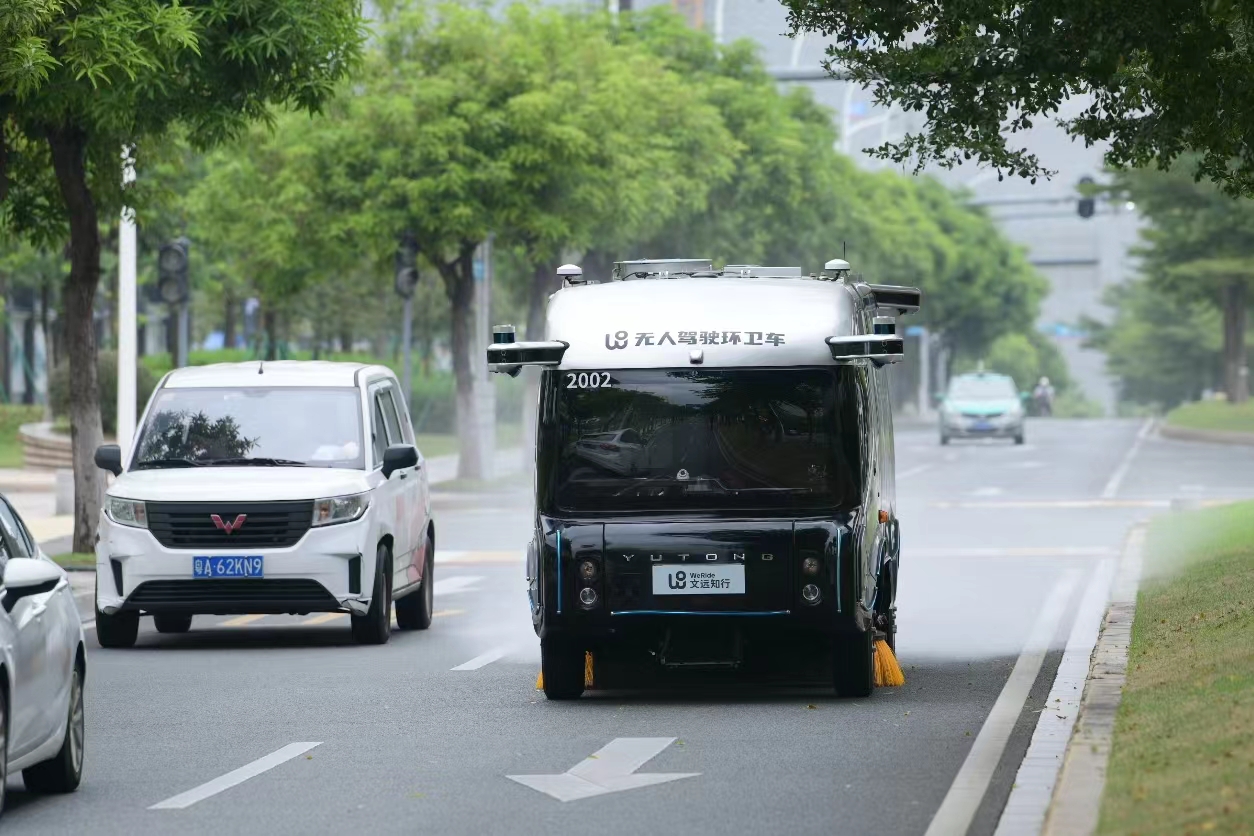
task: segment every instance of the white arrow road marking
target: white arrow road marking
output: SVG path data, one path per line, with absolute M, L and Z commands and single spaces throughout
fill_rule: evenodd
M 436 579 L 433 590 L 433 595 L 443 595 L 468 591 L 472 591 L 483 578 L 479 576 L 455 576 L 447 578 Z
M 174 796 L 151 806 L 149 810 L 172 809 L 183 809 L 212 796 L 222 792 L 300 755 L 321 744 L 317 742 L 298 742 L 291 744 L 235 770 L 183 793 Z
M 639 773 L 635 771 L 674 742 L 676 738 L 616 738 L 591 756 L 564 773 L 544 775 L 508 775 L 510 779 L 564 802 L 674 781 L 697 776 L 702 773 Z

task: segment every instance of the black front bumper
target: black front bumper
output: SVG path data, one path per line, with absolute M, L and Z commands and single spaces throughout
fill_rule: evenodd
M 338 611 L 344 609 L 323 585 L 311 579 L 255 579 L 211 579 L 147 581 L 139 585 L 127 598 L 120 610 L 162 613 L 232 615 L 251 614 L 297 614 Z

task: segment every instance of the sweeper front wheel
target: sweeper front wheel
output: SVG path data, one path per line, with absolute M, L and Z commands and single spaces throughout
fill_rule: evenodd
M 849 698 L 864 698 L 872 693 L 874 681 L 874 629 L 863 632 L 855 632 L 836 636 L 834 642 L 832 664 L 833 683 L 838 696 Z

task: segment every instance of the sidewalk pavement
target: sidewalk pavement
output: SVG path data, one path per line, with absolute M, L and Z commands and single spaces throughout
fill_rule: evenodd
M 0 490 L 19 513 L 35 539 L 49 555 L 70 552 L 73 530 L 73 515 L 55 515 L 55 474 L 9 469 L 0 469 Z M 427 465 L 429 482 L 433 487 L 456 479 L 459 455 L 453 454 L 428 458 Z M 523 455 L 520 447 L 496 451 L 495 472 L 499 477 L 515 473 L 523 468 Z

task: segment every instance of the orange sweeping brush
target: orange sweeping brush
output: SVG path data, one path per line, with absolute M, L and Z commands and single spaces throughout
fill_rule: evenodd
M 874 648 L 874 686 L 879 687 L 904 685 L 905 681 L 904 674 L 891 648 L 885 640 L 876 638 Z
M 586 689 L 592 688 L 594 680 L 593 675 L 593 658 L 591 652 L 585 652 L 585 667 L 584 680 Z M 538 690 L 543 690 L 543 675 L 542 670 L 538 675 L 535 688 Z

